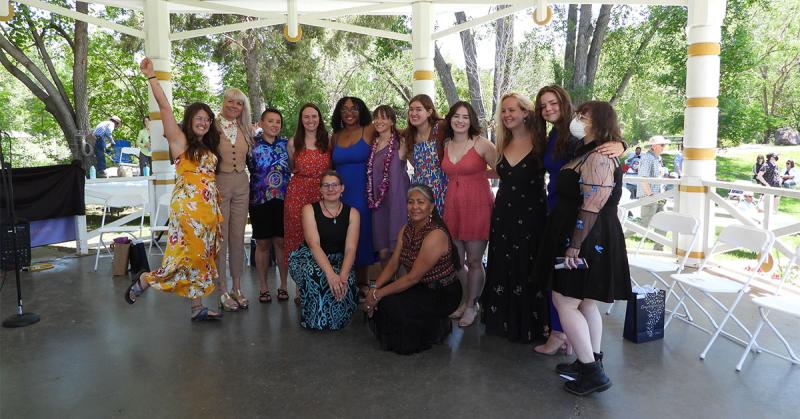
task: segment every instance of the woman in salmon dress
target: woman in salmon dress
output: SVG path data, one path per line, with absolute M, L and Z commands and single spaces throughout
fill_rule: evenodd
M 218 276 L 216 257 L 220 242 L 222 218 L 215 175 L 218 158 L 219 133 L 213 128 L 214 114 L 206 104 L 194 103 L 186 108 L 181 129 L 175 121 L 170 104 L 156 78 L 151 60 L 147 57 L 139 64 L 143 74 L 147 77 L 160 110 L 165 136 L 169 143 L 172 156 L 175 160 L 177 179 L 170 206 L 169 237 L 161 268 L 151 272 L 138 272 L 124 295 L 126 301 L 131 305 L 150 287 L 191 299 L 191 321 L 220 319 L 223 315 L 202 306 L 201 298 L 210 294 L 215 289 L 214 282 Z
M 444 207 L 444 220 L 451 234 L 456 247 L 461 268 L 456 274 L 461 282 L 464 292 L 461 305 L 451 314 L 451 318 L 458 318 L 460 327 L 468 327 L 474 322 L 479 310 L 478 300 L 482 292 L 485 280 L 483 258 L 489 238 L 493 197 L 487 176 L 487 168 L 493 168 L 496 160 L 496 149 L 492 143 L 480 136 L 481 131 L 476 112 L 468 102 L 458 101 L 450 109 L 445 120 L 445 132 L 448 136 L 442 161 L 442 168 L 448 179 L 448 185 L 445 196 Z

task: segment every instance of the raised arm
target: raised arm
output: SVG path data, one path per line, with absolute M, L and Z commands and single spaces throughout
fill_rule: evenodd
M 578 214 L 575 227 L 565 256 L 569 258 L 578 258 L 583 240 L 588 236 L 596 221 L 599 213 L 612 193 L 614 185 L 614 171 L 617 165 L 615 160 L 594 152 L 588 156 L 586 160 L 579 170 L 583 182 L 580 186 L 583 198 L 583 202 Z M 565 262 L 569 267 L 569 262 Z
M 175 120 L 171 105 L 157 79 L 154 72 L 152 60 L 146 57 L 140 62 L 140 69 L 146 78 L 148 78 L 148 82 L 158 105 L 164 130 L 164 134 L 169 144 L 172 157 L 176 158 L 183 154 L 187 147 L 187 140 L 185 136 Z

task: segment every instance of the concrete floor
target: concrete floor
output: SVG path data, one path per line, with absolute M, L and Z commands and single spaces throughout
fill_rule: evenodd
M 150 290 L 133 307 L 123 303 L 122 294 L 130 280 L 122 277 L 110 278 L 110 259 L 101 260 L 99 273 L 92 272 L 93 257 L 76 258 L 60 255 L 53 270 L 22 274 L 26 309 L 41 314 L 42 322 L 23 329 L 0 329 L 0 418 L 248 418 L 252 417 L 439 418 L 505 417 L 672 418 L 761 418 L 796 417 L 800 407 L 800 368 L 766 354 L 749 357 L 741 374 L 733 369 L 743 348 L 720 338 L 704 362 L 697 358 L 708 336 L 678 321 L 672 324 L 665 340 L 637 345 L 621 339 L 625 304 L 619 304 L 612 315 L 605 317 L 605 367 L 615 385 L 607 392 L 580 399 L 561 390 L 563 382 L 552 369 L 567 356 L 550 357 L 532 354 L 530 345 L 515 344 L 483 335 L 480 325 L 454 332 L 447 344 L 410 357 L 381 351 L 359 313 L 344 331 L 324 333 L 302 330 L 298 325 L 298 311 L 292 303 L 253 304 L 248 311 L 227 314 L 220 324 L 191 324 L 188 319 L 188 301 Z M 14 314 L 16 293 L 12 274 L 0 292 L 0 317 Z M 800 343 L 800 328 L 784 316 L 775 316 L 790 342 Z M 254 270 L 247 269 L 243 287 L 245 294 L 255 300 L 258 288 Z M 738 310 L 748 327 L 755 324 L 755 309 L 747 300 Z M 773 346 L 778 341 L 766 333 L 762 343 Z

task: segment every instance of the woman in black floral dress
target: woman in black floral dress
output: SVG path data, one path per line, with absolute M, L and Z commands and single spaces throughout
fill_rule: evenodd
M 527 98 L 515 93 L 503 95 L 499 116 L 497 138 L 498 163 L 495 169 L 501 180 L 492 214 L 488 255 L 487 279 L 482 298 L 483 312 L 482 319 L 485 324 L 487 334 L 507 337 L 510 341 L 527 342 L 545 339 L 548 322 L 548 304 L 531 273 L 547 214 L 545 197 L 544 170 L 540 157 L 544 149 L 544 138 L 534 138 L 532 128 L 533 106 Z

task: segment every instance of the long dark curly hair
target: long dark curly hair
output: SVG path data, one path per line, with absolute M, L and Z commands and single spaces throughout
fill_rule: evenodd
M 211 151 L 217 158 L 217 162 L 221 161 L 221 157 L 219 151 L 220 137 L 219 132 L 214 124 L 215 118 L 215 114 L 207 104 L 200 102 L 195 102 L 186 107 L 181 124 L 181 128 L 187 140 L 187 148 L 185 152 L 186 156 L 191 160 L 195 162 L 199 162 L 201 157 L 207 151 Z M 204 111 L 210 119 L 208 132 L 201 137 L 196 136 L 192 128 L 192 123 L 194 118 L 200 111 Z

